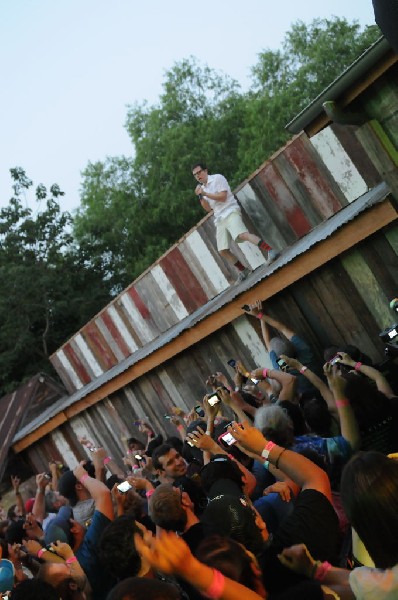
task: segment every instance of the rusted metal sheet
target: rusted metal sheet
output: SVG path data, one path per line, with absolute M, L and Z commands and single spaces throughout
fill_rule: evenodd
M 322 219 L 326 219 L 339 210 L 346 204 L 343 194 L 334 186 L 334 191 L 330 181 L 325 176 L 325 168 L 322 169 L 322 163 L 315 158 L 309 147 L 310 143 L 303 135 L 288 145 L 284 154 L 289 163 L 294 170 L 299 184 L 305 189 L 308 196 L 317 208 Z
M 95 321 L 91 321 L 84 327 L 84 336 L 92 351 L 95 355 L 103 371 L 107 370 L 114 366 L 118 362 L 106 340 L 100 331 Z
M 203 290 L 199 282 L 190 269 L 188 264 L 178 248 L 176 247 L 161 259 L 160 264 L 169 279 L 172 283 L 185 307 L 190 313 L 195 311 L 198 307 L 206 303 L 208 299 Z
M 359 173 L 355 165 L 350 158 L 345 152 L 337 137 L 333 131 L 329 126 L 311 138 L 311 143 L 315 148 L 348 201 L 351 202 L 366 192 L 368 188 L 366 183 Z

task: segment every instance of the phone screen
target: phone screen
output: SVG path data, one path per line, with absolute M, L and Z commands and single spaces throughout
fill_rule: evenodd
M 208 402 L 210 406 L 213 406 L 220 402 L 220 399 L 217 394 L 214 394 L 209 397 L 208 398 Z
M 255 378 L 250 378 L 250 379 L 256 386 L 259 382 L 259 380 Z
M 233 437 L 231 433 L 227 432 L 220 436 L 224 443 L 225 443 L 230 446 L 236 443 L 236 439 Z
M 233 368 L 237 367 L 236 366 L 236 361 L 235 359 L 231 359 L 227 361 L 227 364 Z
M 120 492 L 125 493 L 131 489 L 132 489 L 132 487 L 129 483 L 128 481 L 125 481 L 116 486 L 118 487 L 117 488 Z

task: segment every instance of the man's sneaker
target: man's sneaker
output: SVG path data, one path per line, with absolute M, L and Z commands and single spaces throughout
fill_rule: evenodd
M 267 255 L 266 264 L 268 265 L 270 264 L 279 257 L 280 253 L 272 249 L 271 249 L 267 251 Z
M 245 280 L 252 272 L 253 271 L 249 268 L 247 267 L 242 271 L 240 271 L 236 280 L 236 283 L 239 283 Z

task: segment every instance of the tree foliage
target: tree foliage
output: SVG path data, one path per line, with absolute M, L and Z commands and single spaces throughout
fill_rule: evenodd
M 0 211 L 0 284 L 2 291 L 0 298 L 0 395 L 11 391 L 27 378 L 40 371 L 52 372 L 48 357 L 73 333 L 77 330 L 102 307 L 109 297 L 102 273 L 89 265 L 84 250 L 76 247 L 72 235 L 72 220 L 68 213 L 60 211 L 58 200 L 63 193 L 55 183 L 49 190 L 42 184 L 36 187 L 35 194 L 38 201 L 45 204 L 45 208 L 34 215 L 32 210 L 24 207 L 24 195 L 34 185 L 21 168 L 11 169 L 14 194 L 8 205 Z
M 211 171 L 225 174 L 232 186 L 238 184 L 290 138 L 284 126 L 328 85 L 380 35 L 375 25 L 362 31 L 357 21 L 352 24 L 336 17 L 331 19 L 316 19 L 311 24 L 295 23 L 287 34 L 281 50 L 261 52 L 252 70 L 253 82 L 250 91 L 243 93 L 236 82 L 227 76 L 200 64 L 192 57 L 175 64 L 166 74 L 159 102 L 152 106 L 145 103 L 130 106 L 127 113 L 126 126 L 134 148 L 134 156 L 130 159 L 122 157 L 109 158 L 105 161 L 89 165 L 83 174 L 82 205 L 76 219 L 75 233 L 78 239 L 90 246 L 92 254 L 104 267 L 115 292 L 127 285 L 195 224 L 203 214 L 193 194 L 194 183 L 191 174 L 191 166 L 194 161 L 205 160 Z

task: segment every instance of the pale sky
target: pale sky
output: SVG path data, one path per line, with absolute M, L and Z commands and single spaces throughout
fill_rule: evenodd
M 334 15 L 360 21 L 361 26 L 375 24 L 371 0 L 278 0 L 201 0 L 197 3 L 175 0 L 0 0 L 0 69 L 1 75 L 0 118 L 1 135 L 0 154 L 0 206 L 6 206 L 11 195 L 10 167 L 22 166 L 35 184 L 43 183 L 48 186 L 56 182 L 66 194 L 61 204 L 63 209 L 73 211 L 79 204 L 80 173 L 89 161 L 104 160 L 107 155 L 132 155 L 133 149 L 124 126 L 128 104 L 145 100 L 155 104 L 161 92 L 164 73 L 177 61 L 192 55 L 210 67 L 224 72 L 237 80 L 245 91 L 250 84 L 250 68 L 256 63 L 258 53 L 265 49 L 277 50 L 291 25 L 299 19 L 307 23 L 316 17 L 327 18 Z

